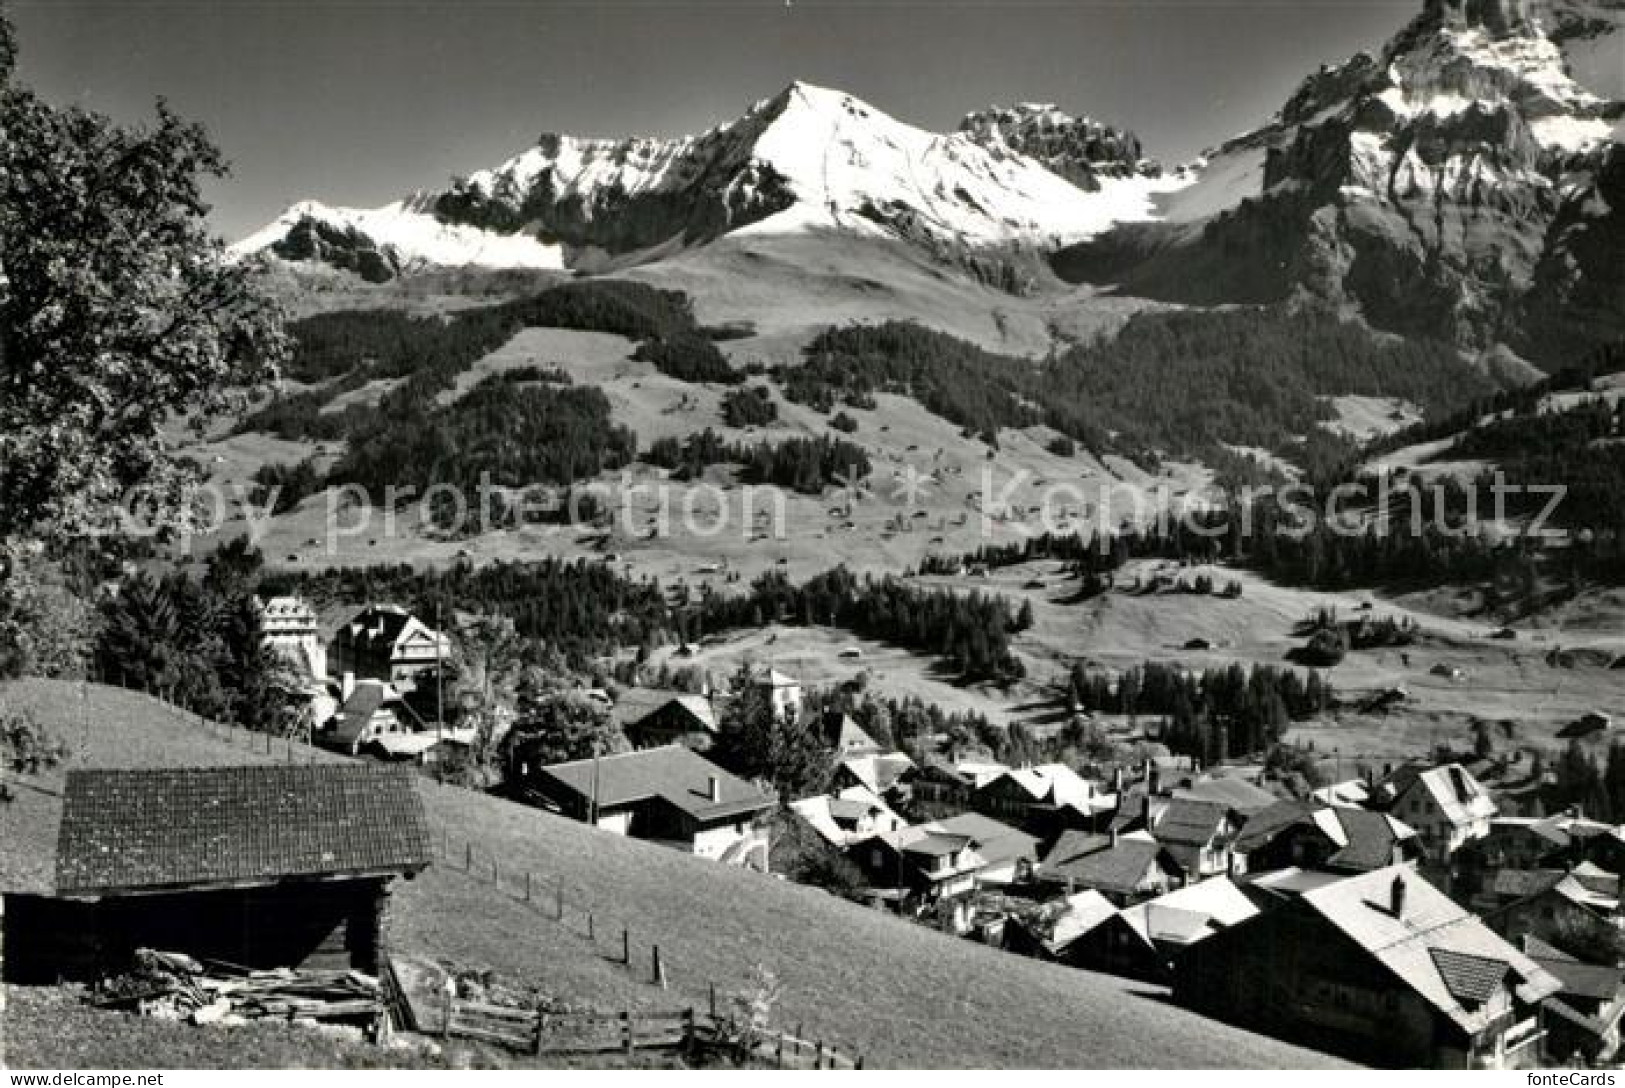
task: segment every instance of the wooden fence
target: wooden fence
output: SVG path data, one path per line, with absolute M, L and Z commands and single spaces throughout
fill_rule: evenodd
M 521 1053 L 548 1055 L 634 1054 L 638 1050 L 677 1051 L 693 1055 L 703 1047 L 715 1045 L 726 1036 L 724 1024 L 714 1016 L 688 1008 L 669 1012 L 549 1013 L 448 998 L 445 1016 L 446 1035 L 488 1043 Z M 763 1032 L 752 1048 L 755 1060 L 788 1069 L 862 1069 L 862 1061 L 820 1041 L 808 1041 L 788 1032 Z

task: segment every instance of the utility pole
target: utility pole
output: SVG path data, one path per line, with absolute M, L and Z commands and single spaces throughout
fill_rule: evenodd
M 436 686 L 437 704 L 436 710 L 437 742 L 444 742 L 444 711 L 443 662 L 444 636 L 442 626 L 441 602 L 437 599 L 435 605 Z
M 599 741 L 595 738 L 592 745 L 593 772 L 589 810 L 589 823 L 593 826 L 597 826 L 598 802 L 600 780 Z

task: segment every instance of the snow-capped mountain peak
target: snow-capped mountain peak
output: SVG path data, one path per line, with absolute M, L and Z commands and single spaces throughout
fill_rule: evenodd
M 1151 218 L 1155 193 L 1185 184 L 1186 176 L 1101 163 L 1097 176 L 1070 179 L 1014 142 L 973 130 L 939 135 L 905 123 L 845 92 L 798 81 L 727 123 L 685 138 L 588 139 L 552 134 L 496 167 L 475 172 L 444 191 L 364 211 L 303 202 L 237 247 L 240 252 L 266 250 L 285 259 L 363 265 L 372 275 L 434 264 L 486 264 L 502 267 L 560 267 L 599 253 L 626 260 L 671 253 L 739 230 L 758 233 L 827 229 L 903 238 L 939 253 L 1007 246 L 1047 248 L 1093 236 L 1117 223 Z M 1066 118 L 1104 141 L 1107 133 L 1138 160 L 1138 142 L 1131 136 Z

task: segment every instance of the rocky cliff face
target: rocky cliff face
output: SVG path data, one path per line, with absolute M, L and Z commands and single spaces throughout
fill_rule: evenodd
M 1377 326 L 1417 336 L 1445 336 L 1472 350 L 1502 343 L 1549 365 L 1618 327 L 1595 312 L 1610 307 L 1594 271 L 1614 206 L 1602 195 L 1617 149 L 1621 103 L 1575 79 L 1570 56 L 1585 57 L 1598 42 L 1618 42 L 1625 0 L 1588 0 L 1581 4 L 1531 0 L 1428 0 L 1425 9 L 1378 56 L 1359 56 L 1307 79 L 1270 124 L 1213 152 L 1202 181 L 1174 199 L 1200 212 L 1178 222 L 1099 239 L 1059 256 L 1056 267 L 1073 278 L 1113 280 L 1130 292 L 1189 302 L 1266 301 L 1303 297 L 1357 310 Z M 1592 313 L 1557 303 L 1563 297 L 1594 297 Z M 1236 191 L 1203 199 L 1203 189 L 1223 182 Z
M 1161 166 L 1144 158 L 1140 141 L 1134 134 L 1085 118 L 1075 118 L 1053 105 L 1020 104 L 1013 106 L 997 106 L 967 114 L 958 129 L 986 148 L 1012 151 L 1033 159 L 1085 191 L 1099 191 L 1102 177 L 1161 176 Z

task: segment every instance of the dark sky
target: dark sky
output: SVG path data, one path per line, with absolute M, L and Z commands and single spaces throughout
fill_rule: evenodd
M 1420 0 L 1047 0 L 1043 2 L 784 0 L 576 0 L 462 0 L 437 3 L 367 0 L 9 0 L 20 39 L 22 77 L 55 101 L 74 101 L 128 120 L 141 117 L 159 94 L 208 127 L 234 164 L 234 177 L 212 190 L 219 232 L 236 239 L 302 197 L 369 206 L 504 160 L 548 130 L 582 135 L 683 134 L 729 119 L 798 78 L 850 91 L 902 120 L 943 131 L 972 109 L 996 102 L 1045 101 L 1137 130 L 1152 156 L 1175 162 L 1265 119 L 1315 66 L 1381 43 L 1421 7 Z

